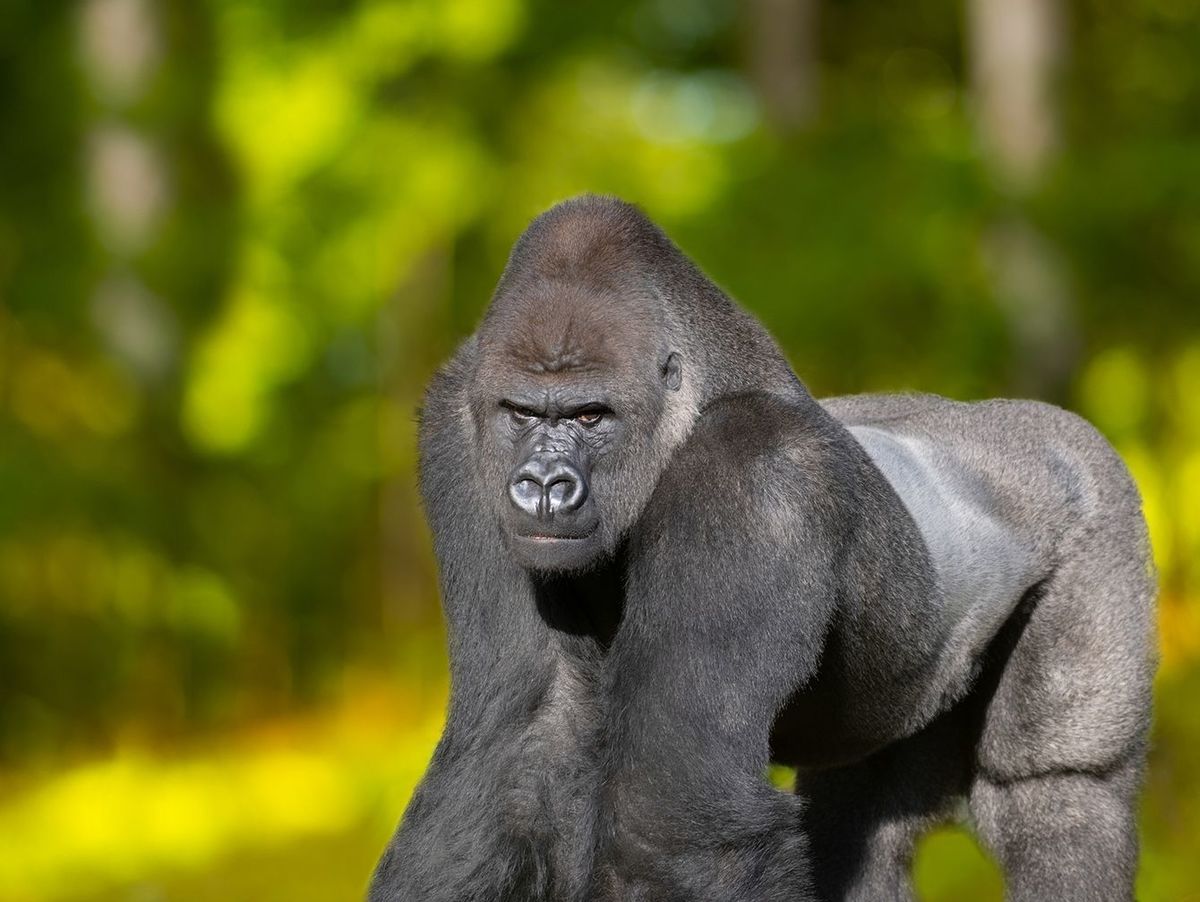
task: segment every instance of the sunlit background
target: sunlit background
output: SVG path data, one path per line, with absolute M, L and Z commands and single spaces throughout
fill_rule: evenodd
M 415 492 L 415 411 L 428 375 L 477 321 L 513 240 L 534 213 L 582 189 L 617 193 L 643 205 L 716 280 L 761 317 L 816 394 L 915 388 L 966 399 L 992 395 L 1040 396 L 1084 413 L 1117 444 L 1141 485 L 1161 576 L 1162 659 L 1139 888 L 1142 900 L 1200 898 L 1200 206 L 1200 7 L 1192 0 L 596 0 L 348 0 L 235 2 L 231 0 L 4 0 L 0 23 L 0 893 L 5 902 L 68 900 L 355 900 L 438 736 L 446 687 L 434 568 Z M 922 900 L 1000 899 L 998 874 L 965 833 L 947 829 L 923 844 L 915 861 Z

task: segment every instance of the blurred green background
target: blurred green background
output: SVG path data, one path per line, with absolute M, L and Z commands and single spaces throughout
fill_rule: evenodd
M 89 0 L 80 4 L 5 0 L 0 19 L 0 900 L 354 900 L 436 741 L 447 687 L 434 569 L 415 490 L 415 411 L 428 375 L 477 321 L 517 233 L 543 207 L 581 190 L 612 192 L 641 203 L 704 268 L 767 323 L 815 394 L 915 388 L 965 399 L 993 395 L 1041 396 L 1089 416 L 1123 452 L 1143 491 L 1161 577 L 1162 656 L 1139 893 L 1146 900 L 1200 899 L 1200 309 L 1200 7 L 1192 0 L 605 0 L 262 0 Z M 923 900 L 999 899 L 997 872 L 962 831 L 944 830 L 923 844 L 915 861 Z

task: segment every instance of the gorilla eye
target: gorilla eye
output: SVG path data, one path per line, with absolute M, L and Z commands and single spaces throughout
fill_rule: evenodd
M 514 422 L 524 425 L 532 422 L 539 417 L 532 411 L 514 404 L 506 402 L 502 402 L 502 406 L 506 409 L 510 417 Z
M 578 414 L 575 418 L 578 423 L 586 427 L 592 427 L 598 424 L 603 419 L 603 413 L 599 411 L 588 411 Z

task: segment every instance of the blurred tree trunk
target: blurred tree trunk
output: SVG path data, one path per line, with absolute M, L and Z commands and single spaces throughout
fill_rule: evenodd
M 1013 382 L 1022 391 L 1059 401 L 1065 395 L 1079 349 L 1066 270 L 1055 247 L 1029 220 L 1021 209 L 1051 160 L 1057 144 L 1058 123 L 1054 94 L 1054 79 L 1063 55 L 1062 10 L 1057 0 L 967 0 L 968 37 L 975 116 L 984 152 L 1000 186 L 1013 200 L 1013 212 L 992 225 L 985 236 L 984 256 L 993 271 L 997 296 L 1010 321 L 1016 353 Z
M 818 105 L 817 0 L 749 0 L 747 7 L 748 58 L 750 73 L 769 120 L 777 130 L 788 132 L 802 128 L 814 118 Z
M 1057 0 L 968 0 L 968 24 L 971 71 L 977 120 L 983 144 L 1000 176 L 1013 188 L 1031 189 L 1043 170 L 1056 144 L 1057 124 L 1052 82 L 1061 57 L 1061 21 Z
M 86 161 L 89 206 L 99 239 L 110 253 L 111 267 L 92 297 L 93 321 L 111 349 L 144 377 L 160 376 L 169 367 L 174 348 L 174 325 L 166 305 L 144 287 L 135 260 L 153 243 L 172 200 L 164 155 L 149 133 L 133 124 L 132 109 L 147 92 L 164 56 L 162 28 L 146 0 L 90 0 L 81 7 L 78 39 L 82 67 L 97 105 L 87 144 Z

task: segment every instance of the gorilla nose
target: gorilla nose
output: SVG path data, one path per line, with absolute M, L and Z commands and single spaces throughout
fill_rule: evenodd
M 511 501 L 520 510 L 529 515 L 546 520 L 557 514 L 566 514 L 578 510 L 586 500 L 588 489 L 582 472 L 561 457 L 548 458 L 536 457 L 527 461 L 517 469 L 510 480 L 508 492 Z

